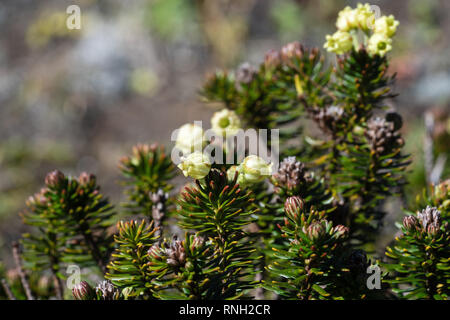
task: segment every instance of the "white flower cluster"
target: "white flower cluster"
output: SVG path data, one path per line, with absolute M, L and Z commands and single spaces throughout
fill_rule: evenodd
M 370 54 L 383 56 L 392 49 L 392 38 L 395 34 L 399 23 L 393 15 L 380 17 L 376 19 L 375 14 L 370 5 L 366 4 L 358 4 L 356 9 L 347 6 L 346 8 L 339 12 L 338 18 L 336 22 L 337 31 L 332 35 L 327 35 L 324 47 L 329 51 L 339 54 L 343 54 L 350 51 L 353 46 L 358 46 L 357 35 L 358 29 L 363 32 L 367 49 Z
M 203 153 L 203 149 L 208 143 L 203 130 L 200 126 L 193 124 L 186 124 L 178 129 L 178 133 L 175 145 L 176 148 L 182 151 L 184 156 L 181 159 L 181 163 L 177 165 L 182 171 L 185 176 L 189 176 L 195 179 L 202 179 L 208 174 L 212 167 L 212 163 L 209 157 Z M 266 177 L 271 175 L 272 165 L 265 162 L 262 158 L 255 155 L 251 155 L 246 157 L 241 165 L 231 167 L 227 173 L 228 177 L 232 180 L 236 171 L 239 171 L 238 179 L 238 183 L 245 186 L 262 181 Z M 241 128 L 241 121 L 234 111 L 226 109 L 222 109 L 214 114 L 211 120 L 212 129 L 216 134 L 225 138 L 235 136 Z

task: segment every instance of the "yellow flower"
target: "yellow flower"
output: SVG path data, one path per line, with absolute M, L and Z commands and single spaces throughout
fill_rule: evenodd
M 208 157 L 201 152 L 195 152 L 190 154 L 186 157 L 182 157 L 182 161 L 178 166 L 186 177 L 189 176 L 195 179 L 201 179 L 205 177 L 209 172 L 211 168 L 211 163 Z
M 215 112 L 211 120 L 212 129 L 218 134 L 222 136 L 232 136 L 236 134 L 241 127 L 241 122 L 239 118 L 235 112 L 231 110 L 225 109 L 220 110 L 222 111 Z
M 192 124 L 186 124 L 178 129 L 178 133 L 176 141 L 175 147 L 181 150 L 184 154 L 188 154 L 194 151 L 201 151 L 206 142 L 204 135 L 203 129 L 199 126 Z
M 334 52 L 338 54 L 342 54 L 346 52 L 350 51 L 353 45 L 353 38 L 348 32 L 338 31 L 331 35 L 332 36 L 328 35 L 326 37 L 327 42 L 324 44 L 324 48 L 331 52 Z
M 375 33 L 370 37 L 367 48 L 369 53 L 374 55 L 379 54 L 377 55 L 383 56 L 392 49 L 392 39 L 385 35 L 386 34 L 379 33 Z
M 254 155 L 250 155 L 244 159 L 243 163 L 241 164 L 237 170 L 239 170 L 238 183 L 245 186 L 253 184 L 260 182 L 272 174 L 272 163 L 267 164 L 265 160 L 258 156 Z
M 377 33 L 384 34 L 388 37 L 393 37 L 399 24 L 399 21 L 395 20 L 394 15 L 389 15 L 391 16 L 383 16 L 377 19 L 374 24 L 374 32 Z
M 365 31 L 369 30 L 369 26 L 372 26 L 375 19 L 375 15 L 371 8 L 370 4 L 367 3 L 363 5 L 359 3 L 357 6 L 356 11 L 356 18 L 358 27 Z
M 345 32 L 357 27 L 358 20 L 357 19 L 357 11 L 348 6 L 347 7 L 340 11 L 338 15 L 338 18 L 336 22 L 336 26 L 338 30 L 343 31 Z

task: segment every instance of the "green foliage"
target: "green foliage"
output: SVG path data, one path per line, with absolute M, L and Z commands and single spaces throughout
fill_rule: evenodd
M 129 200 L 123 205 L 135 214 L 143 214 L 148 218 L 152 219 L 152 212 L 153 202 L 149 194 L 158 192 L 160 189 L 166 192 L 174 187 L 167 182 L 174 177 L 174 166 L 170 159 L 165 153 L 164 148 L 154 144 L 150 146 L 139 144 L 133 147 L 133 156 L 122 158 L 119 167 L 122 173 L 127 179 L 124 183 L 128 187 L 125 191 Z
M 264 61 L 257 70 L 247 64 L 242 65 L 236 72 L 234 76 L 226 72 L 219 72 L 209 78 L 205 84 L 201 93 L 206 101 L 213 102 L 218 101 L 224 103 L 226 107 L 237 112 L 245 122 L 248 127 L 260 129 L 280 129 L 280 143 L 284 144 L 288 141 L 295 141 L 294 146 L 284 151 L 285 155 L 301 153 L 301 149 L 296 139 L 302 131 L 297 121 L 303 110 L 301 103 L 303 98 L 313 101 L 319 100 L 324 93 L 323 89 L 328 81 L 331 69 L 324 69 L 324 59 L 317 49 L 308 50 L 298 43 L 291 43 L 282 48 L 281 52 L 273 51 L 268 52 Z
M 30 198 L 27 204 L 29 209 L 23 214 L 24 223 L 34 227 L 38 232 L 24 235 L 25 260 L 33 270 L 42 270 L 50 268 L 54 273 L 58 274 L 62 262 L 75 263 L 84 266 L 97 265 L 104 272 L 112 247 L 112 238 L 107 231 L 111 224 L 112 208 L 107 199 L 100 193 L 94 176 L 82 173 L 79 178 L 67 177 L 59 171 L 53 171 L 46 176 L 46 187 L 39 193 Z
M 109 271 L 105 277 L 111 281 L 116 286 L 122 289 L 122 292 L 126 292 L 126 297 L 139 297 L 145 299 L 153 298 L 159 286 L 151 281 L 158 276 L 158 273 L 153 272 L 149 265 L 150 259 L 148 253 L 149 250 L 156 240 L 155 231 L 150 224 L 143 220 L 139 223 L 135 220 L 127 222 L 120 221 L 117 226 L 119 234 L 114 237 L 115 242 L 119 246 L 112 255 L 113 259 L 108 266 Z
M 337 66 L 333 69 L 325 66 L 324 60 L 317 49 L 307 50 L 297 43 L 290 43 L 278 51 L 271 51 L 266 55 L 265 62 L 256 70 L 246 65 L 237 70 L 234 77 L 225 73 L 218 73 L 206 82 L 202 94 L 209 101 L 222 101 L 227 108 L 234 110 L 246 120 L 248 126 L 259 128 L 281 128 L 280 137 L 281 155 L 294 154 L 309 162 L 308 166 L 320 173 L 324 180 L 321 185 L 324 196 L 329 193 L 334 196 L 334 206 L 337 213 L 333 220 L 351 227 L 350 240 L 357 245 L 364 245 L 373 240 L 379 230 L 384 213 L 381 209 L 382 203 L 387 196 L 401 193 L 405 182 L 404 171 L 410 161 L 401 152 L 403 141 L 399 133 L 401 126 L 401 117 L 394 113 L 387 113 L 385 121 L 372 118 L 373 111 L 384 108 L 384 101 L 395 96 L 389 87 L 395 79 L 387 74 L 388 66 L 387 58 L 368 54 L 365 49 L 355 50 L 338 58 Z M 330 140 L 326 141 L 305 137 L 307 144 L 300 145 L 298 139 L 301 130 L 298 121 L 304 110 Z M 296 190 L 287 191 L 291 195 L 312 196 L 298 183 L 296 188 L 305 194 L 299 194 Z M 296 136 L 296 144 L 287 143 Z
M 246 211 L 252 201 L 251 192 L 241 190 L 236 182 L 237 173 L 233 181 L 228 181 L 225 173 L 213 168 L 203 182 L 197 181 L 195 188 L 185 187 L 179 202 L 180 208 L 179 213 L 182 219 L 179 225 L 186 229 L 193 230 L 211 240 L 214 250 L 213 256 L 216 263 L 217 273 L 221 280 L 217 284 L 215 297 L 224 299 L 237 298 L 244 294 L 246 289 L 249 289 L 251 281 L 247 277 L 254 272 L 252 268 L 256 257 L 251 255 L 255 251 L 243 228 L 250 223 L 250 217 L 256 210 Z
M 450 275 L 449 271 L 450 261 L 450 231 L 448 222 L 442 222 L 440 212 L 434 207 L 428 207 L 417 214 L 408 216 L 404 218 L 402 227 L 400 227 L 402 234 L 396 238 L 394 244 L 387 248 L 386 255 L 393 260 L 389 263 L 384 264 L 385 268 L 392 273 L 390 278 L 387 282 L 391 284 L 395 293 L 402 299 L 448 299 L 450 292 Z
M 340 194 L 351 204 L 346 223 L 350 228 L 353 240 L 363 243 L 374 241 L 384 216 L 381 206 L 384 199 L 390 196 L 399 196 L 402 192 L 401 188 L 405 183 L 404 171 L 410 162 L 409 157 L 401 154 L 401 149 L 403 142 L 399 132 L 401 122 L 397 125 L 395 121 L 399 116 L 395 114 L 387 114 L 386 119 L 376 118 L 369 121 L 363 135 L 355 136 L 353 140 L 346 145 L 347 151 L 343 152 L 339 162 L 342 169 L 335 176 L 338 183 L 336 187 Z M 394 121 L 389 116 L 395 116 Z
M 175 238 L 172 241 L 164 240 L 161 245 L 156 245 L 152 247 L 150 255 L 154 258 L 151 263 L 151 269 L 164 275 L 159 281 L 163 286 L 169 289 L 159 293 L 158 297 L 162 299 L 205 300 L 218 299 L 223 298 L 220 291 L 217 290 L 218 286 L 221 287 L 224 280 L 223 276 L 217 270 L 218 258 L 213 256 L 214 252 L 212 243 L 197 235 L 190 235 L 186 234 L 185 239 L 181 241 Z
M 337 67 L 335 72 L 336 80 L 333 87 L 336 101 L 344 107 L 348 114 L 354 116 L 354 122 L 357 124 L 369 119 L 372 115 L 373 111 L 384 107 L 383 103 L 385 99 L 394 97 L 389 86 L 394 83 L 395 77 L 388 75 L 388 62 L 386 56 L 382 57 L 378 55 L 370 56 L 365 49 L 360 49 L 338 59 Z M 347 128 L 350 132 L 354 127 L 350 124 Z
M 283 237 L 289 241 L 286 245 L 272 248 L 275 252 L 273 261 L 267 268 L 275 280 L 263 282 L 264 287 L 275 292 L 284 298 L 305 300 L 316 299 L 356 299 L 365 298 L 368 292 L 366 285 L 366 269 L 371 264 L 367 260 L 364 252 L 360 251 L 349 254 L 345 242 L 348 236 L 348 228 L 341 225 L 335 226 L 324 218 L 325 212 L 309 211 L 304 210 L 302 201 L 297 196 L 289 201 L 297 201 L 286 206 L 286 216 L 285 225 L 281 228 Z
M 362 249 L 371 250 L 382 225 L 387 197 L 403 197 L 406 169 L 410 161 L 403 151 L 404 141 L 401 135 L 402 119 L 396 112 L 385 112 L 386 100 L 395 96 L 390 89 L 396 77 L 388 75 L 388 58 L 365 44 L 345 50 L 351 40 L 345 34 L 339 43 L 332 37 L 327 38 L 327 49 L 346 53 L 337 57 L 337 65 L 327 64 L 318 49 L 307 49 L 295 41 L 267 54 L 257 69 L 245 63 L 235 72 L 221 71 L 208 78 L 200 93 L 207 102 L 220 102 L 228 109 L 220 120 L 219 131 L 228 126 L 238 130 L 241 122 L 249 129 L 280 129 L 280 167 L 271 177 L 263 170 L 273 166 L 253 154 L 241 165 L 210 163 L 205 155 L 193 154 L 184 159 L 183 173 L 199 179 L 184 187 L 177 198 L 176 221 L 186 231 L 184 239 L 165 238 L 162 229 L 166 211 L 172 203 L 167 194 L 173 187 L 170 182 L 175 176 L 175 167 L 162 148 L 155 145 L 136 145 L 131 156 L 122 158 L 120 165 L 128 200 L 124 205 L 130 213 L 144 215 L 144 221 L 118 222 L 116 233 L 112 235 L 113 208 L 100 192 L 94 176 L 83 173 L 79 178 L 67 177 L 58 170 L 48 174 L 45 188 L 29 199 L 23 222 L 35 229 L 23 239 L 25 267 L 42 272 L 49 271 L 54 284 L 38 287 L 36 278 L 30 277 L 31 291 L 40 297 L 63 297 L 62 268 L 65 264 L 76 264 L 92 271 L 98 266 L 107 279 L 93 288 L 84 280 L 72 289 L 73 298 L 81 300 L 162 299 L 219 300 L 270 296 L 263 288 L 282 298 L 307 300 L 314 299 L 366 299 L 391 297 L 386 283 L 400 299 L 448 299 L 450 288 L 449 222 L 450 195 L 449 180 L 428 188 L 417 200 L 417 208 L 427 208 L 403 220 L 402 233 L 386 251 L 389 260 L 383 263 L 389 277 L 380 274 L 381 290 L 371 290 L 368 285 L 370 267 L 379 270 Z M 1 274 L 18 298 L 26 298 L 26 286 L 20 287 L 16 278 Z M 181 3 L 159 1 L 154 4 L 157 20 Z M 304 124 L 314 124 L 320 132 L 315 137 L 303 135 Z M 194 140 L 187 129 L 178 142 L 188 145 Z M 213 151 L 219 153 L 223 146 L 215 140 L 207 143 L 218 147 Z M 227 149 L 226 153 L 236 160 L 238 155 Z M 161 34 L 170 34 L 171 30 L 163 28 Z M 363 15 L 365 8 L 360 6 L 358 13 Z M 269 138 L 268 145 L 276 143 Z

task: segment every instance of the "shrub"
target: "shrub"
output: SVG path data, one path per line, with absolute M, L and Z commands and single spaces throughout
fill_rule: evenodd
M 377 257 L 373 246 L 382 225 L 387 197 L 401 197 L 406 183 L 406 170 L 411 158 L 403 152 L 404 141 L 401 135 L 402 119 L 398 113 L 386 110 L 386 99 L 393 98 L 392 86 L 396 78 L 388 72 L 388 56 L 398 23 L 392 16 L 375 19 L 368 5 L 359 5 L 354 9 L 348 7 L 339 14 L 336 33 L 326 38 L 325 49 L 338 55 L 336 65 L 327 64 L 319 48 L 308 49 L 296 42 L 267 53 L 263 62 L 256 68 L 244 63 L 236 72 L 221 71 L 209 77 L 201 91 L 204 101 L 222 103 L 223 109 L 215 114 L 211 121 L 216 136 L 213 140 L 196 125 L 188 124 L 179 129 L 176 145 L 183 153 L 177 171 L 192 179 L 179 194 L 172 192 L 176 168 L 162 148 L 155 144 L 134 146 L 132 156 L 123 158 L 120 163 L 128 198 L 122 206 L 141 220 L 118 221 L 116 230 L 112 225 L 116 217 L 113 207 L 100 192 L 94 176 L 84 173 L 77 178 L 55 171 L 48 174 L 43 189 L 28 200 L 28 210 L 23 214 L 24 222 L 34 230 L 22 238 L 23 255 L 17 258 L 22 282 L 2 280 L 5 295 L 30 298 L 34 296 L 63 298 L 64 266 L 76 264 L 103 275 L 105 279 L 94 288 L 84 280 L 72 288 L 74 299 L 103 300 L 130 299 L 236 299 L 240 298 L 341 299 L 401 298 L 406 299 L 448 299 L 450 287 L 449 248 L 450 237 L 448 225 L 450 201 L 449 180 L 428 188 L 415 204 L 404 209 L 408 213 L 399 229 L 401 233 L 386 250 L 387 258 Z M 229 148 L 222 138 L 233 138 L 242 129 L 280 129 L 279 138 L 269 137 L 266 148 L 279 144 L 281 165 L 273 171 L 274 164 L 252 153 L 240 160 L 237 150 Z M 315 137 L 305 135 L 298 120 L 305 120 L 315 125 L 322 134 Z M 34 277 L 28 277 L 26 270 L 36 271 L 42 277 L 52 278 L 42 291 Z M 203 147 L 216 157 L 222 152 L 235 163 L 222 163 L 201 152 Z M 370 285 L 371 270 L 378 270 L 380 285 Z M 175 218 L 178 229 L 169 227 L 166 217 Z M 174 229 L 184 233 L 184 238 L 171 234 Z

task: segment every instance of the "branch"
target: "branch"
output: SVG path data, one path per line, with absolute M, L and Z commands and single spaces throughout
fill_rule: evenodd
M 431 112 L 426 112 L 424 116 L 425 127 L 424 148 L 424 165 L 426 174 L 426 178 L 427 184 L 431 184 L 431 175 L 433 168 L 434 164 L 433 153 L 433 141 L 432 134 L 434 130 L 434 117 Z
M 63 297 L 63 288 L 61 280 L 56 274 L 53 270 L 54 283 L 55 287 L 56 298 L 59 300 L 64 300 Z
M 12 292 L 8 284 L 5 279 L 1 279 L 1 283 L 3 288 L 5 292 L 8 297 L 9 300 L 16 300 L 16 298 Z
M 154 222 L 154 228 L 156 229 L 155 236 L 158 238 L 157 243 L 160 244 L 162 239 L 163 231 L 163 220 L 165 216 L 166 210 L 166 202 L 168 198 L 168 193 L 165 193 L 162 189 L 158 189 L 158 191 L 154 193 L 150 193 L 149 196 L 153 204 L 152 207 L 152 218 Z
M 16 267 L 17 267 L 17 271 L 21 280 L 22 285 L 25 291 L 26 296 L 28 300 L 35 300 L 35 299 L 30 288 L 27 278 L 27 276 L 24 271 L 20 254 L 20 248 L 18 243 L 14 241 L 12 251 Z

